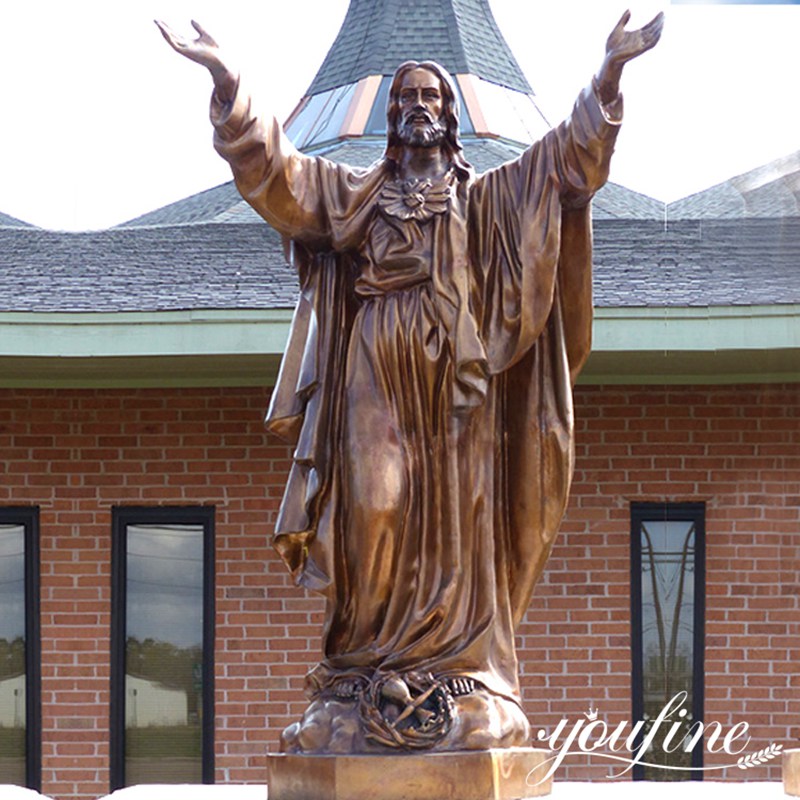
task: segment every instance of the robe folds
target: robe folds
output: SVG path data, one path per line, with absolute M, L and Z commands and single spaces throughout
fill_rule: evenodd
M 590 350 L 592 308 L 590 198 L 605 182 L 621 115 L 621 98 L 603 107 L 590 87 L 579 96 L 570 118 L 512 161 L 481 175 L 453 174 L 446 208 L 423 219 L 398 219 L 382 210 L 386 187 L 395 180 L 394 163 L 384 159 L 363 170 L 300 154 L 286 139 L 278 122 L 259 119 L 241 86 L 231 103 L 211 99 L 216 149 L 231 165 L 241 195 L 283 236 L 300 278 L 300 296 L 266 424 L 296 447 L 273 542 L 298 584 L 325 595 L 327 604 L 322 663 L 312 673 L 312 689 L 358 671 L 424 671 L 441 678 L 469 676 L 493 693 L 520 703 L 514 635 L 545 564 L 566 505 L 573 467 L 573 383 Z

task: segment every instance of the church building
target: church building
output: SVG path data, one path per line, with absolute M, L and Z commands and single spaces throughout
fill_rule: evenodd
M 293 453 L 262 426 L 299 290 L 279 236 L 226 183 L 107 230 L 73 233 L 43 230 L 0 213 L 0 782 L 34 788 L 57 800 L 91 800 L 136 783 L 266 783 L 265 753 L 277 750 L 280 732 L 304 711 L 304 674 L 319 658 L 323 600 L 295 586 L 270 541 Z M 595 317 L 592 353 L 575 389 L 576 467 L 566 518 L 518 636 L 523 701 L 535 733 L 598 710 L 610 725 L 653 717 L 676 693 L 685 692 L 685 724 L 718 722 L 724 730 L 747 721 L 753 749 L 800 744 L 800 243 L 800 152 L 669 205 L 610 183 L 593 200 Z M 550 128 L 484 0 L 351 0 L 342 29 L 285 128 L 298 149 L 336 161 L 366 167 L 385 151 L 387 86 L 397 65 L 408 58 L 437 60 L 455 77 L 465 157 L 480 173 L 515 157 Z M 608 762 L 573 756 L 561 766 L 555 780 L 605 780 Z M 730 768 L 701 773 L 714 780 L 779 780 L 778 759 L 749 770 Z M 671 754 L 673 767 L 722 767 L 731 757 L 698 749 Z M 633 779 L 661 780 L 674 773 L 640 767 Z

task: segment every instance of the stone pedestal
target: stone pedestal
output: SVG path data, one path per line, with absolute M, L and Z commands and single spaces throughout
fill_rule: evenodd
M 787 795 L 800 797 L 800 749 L 791 749 L 783 751 L 782 760 L 782 769 L 784 790 Z
M 528 748 L 512 748 L 481 751 L 386 755 L 311 755 L 271 754 L 267 756 L 268 778 L 268 800 L 399 800 L 524 800 L 549 794 L 552 786 L 552 777 L 539 786 L 533 786 L 546 772 L 548 767 L 542 765 L 549 755 L 547 750 Z

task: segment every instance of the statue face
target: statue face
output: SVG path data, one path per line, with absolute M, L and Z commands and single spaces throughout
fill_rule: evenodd
M 402 121 L 406 122 L 407 118 L 422 117 L 426 113 L 430 123 L 437 121 L 442 117 L 443 104 L 440 81 L 436 75 L 424 68 L 417 68 L 407 72 L 403 77 L 399 93 Z
M 407 72 L 403 77 L 399 92 L 400 118 L 398 132 L 403 143 L 415 146 L 436 146 L 444 140 L 445 128 L 442 116 L 444 105 L 440 81 L 435 74 L 424 68 L 417 68 Z

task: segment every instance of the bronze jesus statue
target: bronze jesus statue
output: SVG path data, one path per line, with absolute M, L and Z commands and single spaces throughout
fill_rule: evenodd
M 528 745 L 531 730 L 521 705 L 514 637 L 553 544 L 568 498 L 574 454 L 572 386 L 590 350 L 592 308 L 590 198 L 605 183 L 622 113 L 619 83 L 623 64 L 654 46 L 661 35 L 661 14 L 641 30 L 626 31 L 627 12 L 608 37 L 605 59 L 590 86 L 578 97 L 570 118 L 507 164 L 478 176 L 463 157 L 453 80 L 436 62 L 406 62 L 398 68 L 390 88 L 386 154 L 364 170 L 301 154 L 287 140 L 277 120 L 260 116 L 236 70 L 209 34 L 194 22 L 198 38 L 186 39 L 158 24 L 173 49 L 210 69 L 214 84 L 211 112 L 217 150 L 230 164 L 241 194 L 286 240 L 300 279 L 300 295 L 267 424 L 294 445 L 294 458 L 275 531 L 275 545 L 298 584 L 326 596 L 322 661 L 308 674 L 308 710 L 282 734 L 283 750 L 298 753 L 370 753 L 397 750 L 480 750 Z

